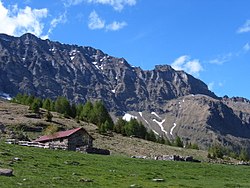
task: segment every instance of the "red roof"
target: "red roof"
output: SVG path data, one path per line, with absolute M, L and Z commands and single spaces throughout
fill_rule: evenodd
M 72 129 L 70 130 L 57 132 L 51 135 L 46 135 L 42 136 L 39 138 L 33 141 L 37 142 L 50 141 L 48 140 L 63 138 L 67 137 L 84 128 L 79 127 L 81 128 Z

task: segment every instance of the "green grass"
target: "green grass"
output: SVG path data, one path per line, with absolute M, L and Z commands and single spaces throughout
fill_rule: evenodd
M 12 168 L 14 171 L 14 177 L 8 177 L 0 176 L 0 188 L 22 187 L 26 188 L 33 187 L 63 187 L 67 188 L 74 187 L 123 187 L 127 188 L 132 185 L 136 185 L 135 187 L 197 187 L 250 187 L 250 167 L 242 166 L 237 166 L 221 165 L 202 163 L 190 163 L 182 162 L 160 161 L 134 159 L 118 156 L 110 156 L 92 155 L 66 151 L 56 151 L 44 149 L 23 147 L 15 145 L 8 145 L 0 142 L 0 167 L 5 168 Z M 151 180 L 155 178 L 159 178 L 164 179 L 164 182 L 155 182 Z M 12 162 L 15 157 L 21 158 L 21 161 Z M 89 183 L 83 180 L 91 180 Z

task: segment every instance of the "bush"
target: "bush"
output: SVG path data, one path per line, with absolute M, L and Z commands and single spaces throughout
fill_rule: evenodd
M 47 111 L 45 115 L 46 121 L 51 122 L 53 117 L 52 113 L 49 111 Z
M 175 139 L 174 144 L 174 146 L 179 147 L 183 147 L 184 146 L 183 142 L 179 136 L 178 135 Z
M 249 161 L 249 158 L 248 153 L 246 149 L 241 149 L 239 156 L 239 160 L 245 161 Z
M 219 158 L 223 159 L 224 153 L 224 148 L 222 146 L 218 145 L 213 145 L 213 146 L 209 148 L 209 154 L 210 154 L 212 158 Z

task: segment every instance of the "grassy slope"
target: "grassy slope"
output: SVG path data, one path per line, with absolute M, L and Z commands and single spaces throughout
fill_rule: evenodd
M 0 176 L 0 187 L 26 187 L 24 188 L 33 187 L 129 187 L 134 184 L 143 187 L 250 187 L 250 183 L 249 179 L 250 173 L 250 168 L 243 166 L 232 166 L 201 163 L 196 163 L 174 162 L 146 160 L 134 159 L 118 156 L 103 156 L 84 154 L 74 152 L 62 151 L 57 151 L 35 148 L 24 147 L 0 143 L 0 167 L 5 167 L 14 169 L 14 177 L 6 177 Z M 152 182 L 153 178 L 163 178 L 165 182 Z M 12 162 L 14 157 L 19 157 L 21 161 Z M 82 179 L 93 180 L 93 182 L 83 182 Z
M 82 126 L 95 138 L 94 142 L 94 146 L 98 148 L 109 149 L 113 155 L 114 154 L 129 156 L 134 155 L 143 155 L 148 157 L 158 155 L 173 155 L 173 154 L 185 156 L 189 155 L 193 156 L 198 159 L 205 159 L 207 155 L 206 151 L 189 150 L 180 148 L 172 147 L 140 139 L 134 138 L 124 137 L 115 133 L 113 137 L 105 136 L 98 134 L 96 130 L 96 126 L 92 124 L 88 124 L 84 122 L 78 123 L 72 119 L 68 119 L 61 117 L 61 115 L 53 112 L 53 122 L 47 122 L 42 118 L 29 118 L 24 115 L 30 114 L 27 106 L 11 103 L 0 99 L 0 123 L 4 124 L 7 128 L 12 126 L 25 125 L 32 127 L 35 127 L 43 125 L 43 127 L 50 124 L 54 125 L 59 126 L 65 129 Z M 28 132 L 29 137 L 33 139 L 37 138 L 39 135 L 44 134 L 41 132 Z M 43 115 L 46 111 L 42 111 Z

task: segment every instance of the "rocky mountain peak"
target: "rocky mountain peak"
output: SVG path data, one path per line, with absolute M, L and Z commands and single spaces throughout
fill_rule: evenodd
M 71 100 L 75 102 L 83 102 L 89 100 L 103 99 L 111 111 L 118 111 L 138 110 L 156 109 L 156 111 L 161 111 L 163 105 L 167 100 L 190 94 L 206 94 L 213 97 L 217 97 L 213 93 L 208 90 L 206 85 L 201 81 L 182 71 L 176 71 L 169 65 L 157 65 L 154 70 L 149 71 L 145 71 L 138 67 L 133 67 L 123 58 L 117 58 L 106 54 L 100 50 L 89 47 L 63 44 L 47 40 L 42 40 L 33 35 L 28 33 L 20 37 L 11 37 L 6 35 L 2 35 L 10 41 L 9 43 L 1 46 L 3 53 L 0 54 L 1 73 L 0 91 L 14 95 L 19 92 L 32 94 L 44 97 L 49 97 L 54 98 L 59 95 L 67 96 Z M 0 45 L 4 37 L 0 38 Z M 9 82 L 10 86 L 5 85 Z

